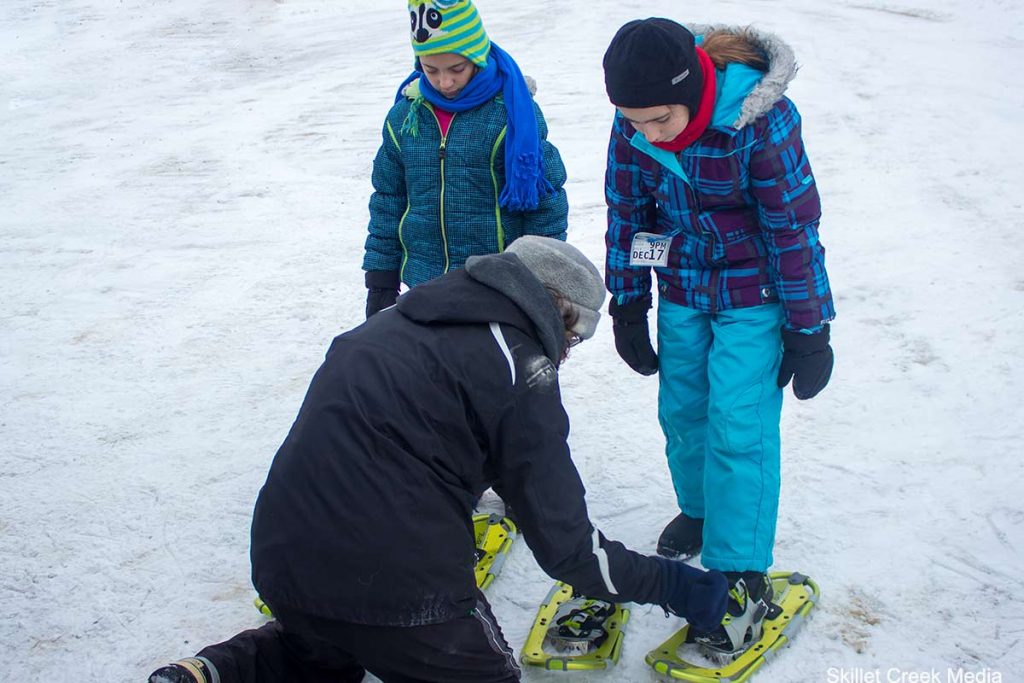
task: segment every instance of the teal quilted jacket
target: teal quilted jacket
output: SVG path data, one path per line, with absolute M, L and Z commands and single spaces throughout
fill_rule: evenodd
M 412 287 L 463 266 L 468 256 L 502 252 L 514 239 L 527 234 L 566 238 L 568 206 L 565 191 L 566 172 L 557 149 L 546 140 L 547 126 L 539 106 L 534 105 L 542 140 L 545 175 L 556 191 L 542 198 L 537 210 L 526 212 L 508 211 L 497 204 L 504 182 L 504 140 L 506 133 L 506 110 L 500 95 L 475 109 L 455 114 L 445 138 L 441 137 L 440 126 L 429 103 L 403 98 L 390 109 L 383 130 L 383 140 L 373 164 L 369 230 L 363 264 L 364 271 L 400 270 L 402 281 Z M 403 126 L 412 106 L 418 130 L 414 136 L 409 125 Z

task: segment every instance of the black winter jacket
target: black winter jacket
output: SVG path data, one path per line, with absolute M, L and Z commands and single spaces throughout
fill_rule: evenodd
M 473 503 L 490 485 L 516 510 L 518 525 L 542 569 L 590 596 L 637 602 L 662 602 L 662 569 L 657 560 L 633 552 L 599 534 L 588 519 L 582 484 L 567 447 L 568 419 L 561 403 L 556 366 L 564 337 L 560 319 L 544 289 L 515 256 L 481 257 L 477 263 L 415 288 L 361 326 L 336 338 L 314 377 L 294 425 L 276 455 L 254 511 L 251 553 L 254 584 L 264 600 L 324 617 L 364 624 L 411 626 L 441 622 L 467 614 L 475 605 Z

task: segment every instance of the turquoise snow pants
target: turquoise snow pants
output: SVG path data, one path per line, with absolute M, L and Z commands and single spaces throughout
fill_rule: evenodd
M 776 386 L 781 357 L 781 327 L 785 321 L 780 304 L 771 304 L 707 314 L 660 299 L 658 312 L 659 396 L 659 420 L 666 437 L 667 458 L 680 510 L 690 517 L 704 518 L 702 562 L 706 568 L 724 571 L 766 571 L 772 563 L 780 484 L 780 425 L 783 391 Z

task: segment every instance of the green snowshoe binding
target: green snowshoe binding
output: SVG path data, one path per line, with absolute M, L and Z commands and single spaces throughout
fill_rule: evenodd
M 820 592 L 816 583 L 802 573 L 774 572 L 769 575 L 770 583 L 760 590 L 752 589 L 742 580 L 734 584 L 730 594 L 730 608 L 718 629 L 708 633 L 691 632 L 691 626 L 685 626 L 658 647 L 647 654 L 645 661 L 659 673 L 674 679 L 702 683 L 740 683 L 746 681 L 796 635 L 819 598 Z
M 629 617 L 629 611 L 616 604 L 575 594 L 572 588 L 565 583 L 557 582 L 541 605 L 524 647 L 522 657 L 523 664 L 559 671 L 607 669 L 618 661 L 624 636 L 623 628 Z
M 574 655 L 585 655 L 602 644 L 609 636 L 603 625 L 615 612 L 615 604 L 606 601 L 574 596 L 572 599 L 560 605 L 556 611 L 553 623 L 549 625 L 546 636 L 547 640 L 557 651 Z

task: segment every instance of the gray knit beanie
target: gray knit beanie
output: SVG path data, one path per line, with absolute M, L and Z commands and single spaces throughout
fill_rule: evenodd
M 554 238 L 527 235 L 517 239 L 506 249 L 506 253 L 514 254 L 542 284 L 558 291 L 570 301 L 579 318 L 572 331 L 584 340 L 592 337 L 595 332 L 605 294 L 603 279 L 597 267 L 572 245 Z

